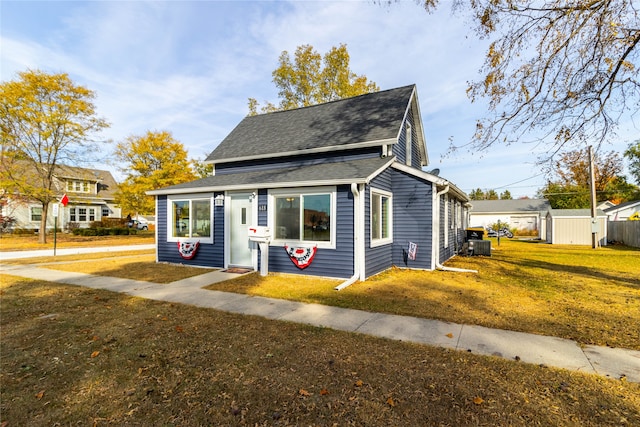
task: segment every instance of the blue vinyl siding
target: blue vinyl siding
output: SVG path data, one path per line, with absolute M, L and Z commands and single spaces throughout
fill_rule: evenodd
M 462 246 L 464 237 L 464 230 L 462 224 L 457 222 L 456 217 L 456 213 L 457 209 L 462 209 L 460 202 L 452 198 L 446 204 L 445 202 L 449 197 L 446 195 L 442 195 L 440 201 L 440 216 L 441 228 L 439 232 L 440 234 L 440 251 L 439 262 L 442 263 L 454 256 Z M 446 248 L 444 245 L 444 236 L 446 232 L 448 235 L 448 244 Z M 448 211 L 446 216 L 449 221 L 445 224 L 445 209 Z M 457 204 L 457 208 L 453 207 Z
M 269 250 L 269 271 L 274 272 L 345 278 L 351 277 L 353 273 L 354 226 L 353 219 L 353 196 L 348 186 L 337 186 L 336 217 L 334 221 L 336 228 L 336 249 L 327 249 L 319 248 L 311 265 L 302 270 L 296 267 L 290 259 L 283 247 L 271 246 Z
M 347 153 L 343 152 L 334 153 L 320 153 L 311 155 L 283 158 L 264 159 L 248 161 L 219 164 L 215 166 L 215 171 L 216 175 L 221 175 L 233 173 L 237 173 L 263 171 L 276 168 L 299 167 L 335 162 L 358 160 L 369 158 L 375 158 L 380 156 L 380 147 L 371 147 Z
M 157 220 L 156 224 L 157 234 L 158 261 L 188 265 L 220 268 L 224 267 L 224 207 L 214 207 L 214 244 L 201 243 L 195 257 L 189 260 L 184 259 L 180 256 L 176 242 L 167 242 L 167 196 L 157 196 Z
M 433 269 L 432 260 L 432 239 L 433 219 L 432 215 L 433 209 L 432 202 L 433 184 L 416 178 L 399 171 L 393 170 L 393 197 L 394 219 L 393 228 L 394 238 L 392 259 L 394 266 L 423 269 Z M 417 243 L 416 260 L 409 260 L 405 257 L 409 242 Z
M 418 133 L 417 127 L 415 126 L 413 114 L 413 109 L 411 109 L 408 114 L 401 131 L 398 139 L 398 143 L 393 146 L 393 153 L 397 158 L 398 162 L 405 164 L 407 159 L 406 134 L 407 129 L 406 124 L 409 123 L 411 127 L 411 131 L 412 135 L 411 139 L 412 143 L 411 150 L 412 150 L 411 157 L 411 166 L 421 170 L 421 165 L 419 141 L 417 131 Z
M 392 171 L 387 169 L 372 180 L 370 184 L 365 187 L 365 214 L 365 272 L 365 276 L 369 277 L 385 270 L 393 266 L 392 256 L 393 244 L 388 244 L 371 248 L 371 188 L 392 192 Z M 395 195 L 392 197 L 393 205 L 393 214 L 395 218 L 395 206 L 396 202 Z M 393 234 L 395 240 L 395 221 L 393 227 Z

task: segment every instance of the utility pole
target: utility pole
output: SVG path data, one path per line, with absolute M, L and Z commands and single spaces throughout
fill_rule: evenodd
M 589 162 L 590 182 L 591 204 L 591 222 L 592 244 L 592 248 L 596 249 L 598 241 L 597 238 L 597 234 L 599 227 L 597 215 L 596 210 L 596 195 L 595 180 L 594 159 L 593 155 L 592 146 L 588 147 Z

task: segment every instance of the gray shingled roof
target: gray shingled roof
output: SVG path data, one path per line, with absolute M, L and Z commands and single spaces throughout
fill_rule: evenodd
M 211 176 L 191 182 L 176 185 L 148 192 L 152 195 L 183 193 L 187 191 L 192 192 L 206 192 L 228 190 L 293 187 L 320 185 L 331 185 L 357 183 L 363 183 L 368 181 L 392 162 L 394 157 L 382 159 L 378 158 L 372 158 L 340 162 L 326 163 L 304 166 L 280 168 L 261 171 L 245 172 Z
M 471 200 L 472 207 L 472 213 L 496 213 L 519 212 L 535 212 L 546 211 L 551 208 L 548 199 L 516 199 L 512 200 Z
M 308 107 L 291 110 L 246 117 L 236 127 L 207 158 L 208 162 L 218 163 L 248 157 L 273 157 L 283 153 L 293 153 L 308 150 L 336 150 L 352 148 L 354 144 L 374 144 L 378 142 L 397 138 L 414 90 L 415 84 L 394 89 L 372 93 Z
M 635 201 L 630 201 L 622 203 L 618 205 L 603 209 L 605 210 L 603 211 L 607 213 L 614 212 L 636 205 L 640 205 L 640 200 L 633 200 Z

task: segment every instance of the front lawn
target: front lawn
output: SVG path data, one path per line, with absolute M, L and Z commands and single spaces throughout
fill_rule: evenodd
M 56 234 L 56 248 L 87 247 L 124 245 L 155 244 L 155 232 L 151 231 L 139 231 L 134 235 L 108 236 L 76 236 L 70 233 L 65 233 L 61 232 Z M 42 244 L 38 242 L 38 235 L 34 234 L 0 234 L 0 259 L 1 257 L 1 252 L 31 250 L 48 249 L 54 249 L 54 238 L 53 234 L 47 234 L 47 244 Z
M 640 426 L 640 384 L 444 349 L 177 304 L 136 298 L 112 292 L 19 278 L 3 275 L 0 287 L 2 297 L 0 375 L 0 426 L 219 426 L 412 426 L 423 425 L 446 426 Z
M 455 257 L 446 265 L 479 270 L 479 274 L 438 271 L 421 271 L 394 269 L 349 287 L 339 292 L 333 289 L 340 281 L 305 276 L 272 274 L 265 278 L 256 273 L 209 286 L 213 289 L 374 311 L 444 320 L 459 323 L 563 337 L 585 344 L 630 348 L 640 350 L 640 335 L 637 328 L 640 323 L 640 251 L 621 246 L 611 246 L 594 250 L 588 247 L 560 246 L 501 239 L 501 247 L 494 245 L 493 257 Z M 90 262 L 51 264 L 46 267 L 94 274 L 129 278 L 164 283 L 206 272 L 202 269 L 155 263 L 153 254 L 133 253 L 123 254 L 108 253 L 19 260 L 10 263 L 44 263 L 94 259 Z
M 454 267 L 479 270 L 479 274 L 442 271 L 422 271 L 394 269 L 338 292 L 332 289 L 340 281 L 272 274 L 265 278 L 256 273 L 229 281 L 210 285 L 208 289 L 213 289 L 374 311 L 429 318 L 461 323 L 568 338 L 582 343 L 635 349 L 640 351 L 640 250 L 620 246 L 611 246 L 597 249 L 581 246 L 557 246 L 538 243 L 502 239 L 500 248 L 493 239 L 494 251 L 492 257 L 456 257 L 445 264 Z

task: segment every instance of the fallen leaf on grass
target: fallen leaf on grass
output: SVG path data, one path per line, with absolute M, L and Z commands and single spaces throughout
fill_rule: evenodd
M 179 326 L 176 326 L 175 329 L 177 332 L 182 332 L 184 331 L 183 327 Z
M 479 405 L 483 403 L 484 401 L 485 400 L 478 396 L 474 398 L 473 401 L 474 404 Z
M 358 380 L 355 382 L 355 386 L 357 387 L 361 387 L 365 384 L 364 383 L 362 380 Z
M 389 397 L 386 402 L 389 405 L 393 407 L 397 406 L 396 405 L 396 404 L 393 398 L 391 397 Z
M 329 391 L 325 388 L 323 388 L 320 392 L 321 395 L 328 395 L 329 393 Z
M 311 393 L 304 389 L 300 389 L 299 392 L 300 395 L 303 396 L 310 396 L 311 394 Z
M 93 353 L 92 351 L 91 358 L 93 358 L 97 357 L 100 353 L 100 351 L 94 351 Z
M 45 391 L 43 390 L 39 392 L 34 396 L 38 399 L 42 399 L 45 393 Z

